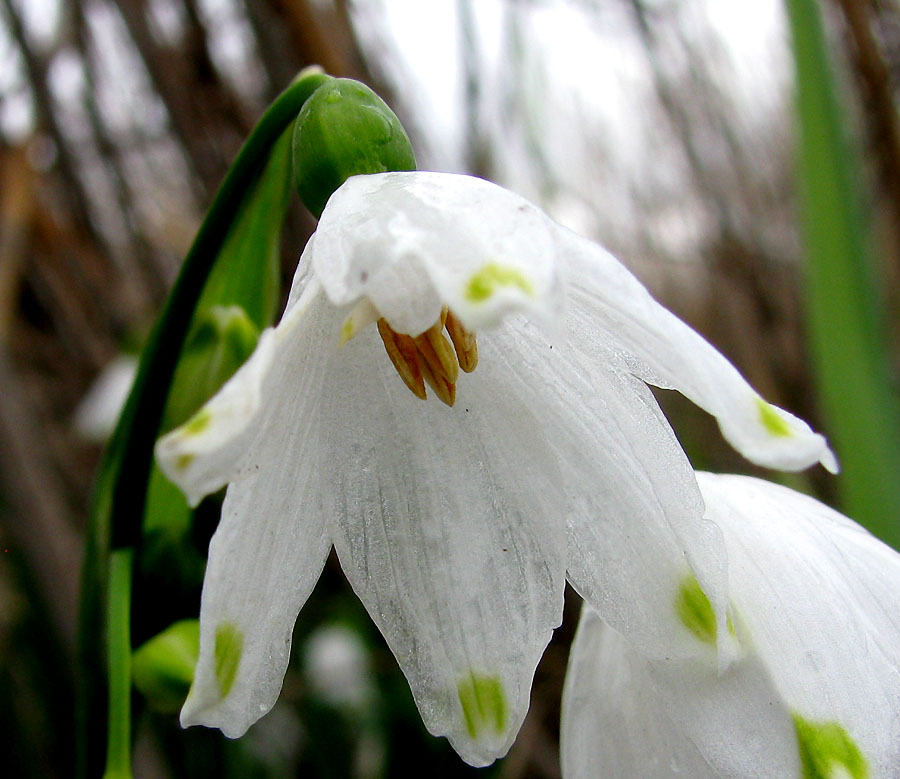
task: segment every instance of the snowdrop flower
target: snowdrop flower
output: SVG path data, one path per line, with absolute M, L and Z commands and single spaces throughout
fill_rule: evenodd
M 193 419 L 158 442 L 157 460 L 193 503 L 228 483 L 220 525 L 212 541 L 202 600 L 200 657 L 181 723 L 216 726 L 235 738 L 274 705 L 288 660 L 293 624 L 333 545 L 349 581 L 398 658 L 428 730 L 446 737 L 469 764 L 486 765 L 507 752 L 526 714 L 534 669 L 561 616 L 565 578 L 609 621 L 647 651 L 695 653 L 691 640 L 669 645 L 680 620 L 672 602 L 683 581 L 698 582 L 720 616 L 726 607 L 724 556 L 717 528 L 704 520 L 695 475 L 644 381 L 677 389 L 715 415 L 728 440 L 753 461 L 782 469 L 835 464 L 824 440 L 793 416 L 764 402 L 715 349 L 656 302 L 625 268 L 598 246 L 560 227 L 529 202 L 484 180 L 447 174 L 407 172 L 351 177 L 331 198 L 301 260 L 281 323 L 263 334 L 251 359 Z
M 728 555 L 729 637 L 738 647 L 738 658 L 723 671 L 715 658 L 716 618 L 703 594 L 696 590 L 681 594 L 682 630 L 709 651 L 687 660 L 648 658 L 586 606 L 572 650 L 563 700 L 562 753 L 564 777 L 769 777 L 814 779 L 900 777 L 900 556 L 850 520 L 813 499 L 781 486 L 749 477 L 700 473 L 698 479 L 709 517 L 722 528 Z
M 111 435 L 130 392 L 137 372 L 138 360 L 134 355 L 120 354 L 111 360 L 102 370 L 91 385 L 77 407 L 73 419 L 74 428 L 79 435 L 86 440 L 97 443 L 105 442 Z
M 371 701 L 375 693 L 374 681 L 368 651 L 360 635 L 349 627 L 335 624 L 317 628 L 309 637 L 303 649 L 304 673 L 310 689 L 322 700 L 335 707 L 351 710 L 361 709 Z

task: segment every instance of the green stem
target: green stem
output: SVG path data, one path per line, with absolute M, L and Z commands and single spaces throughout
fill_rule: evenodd
M 133 553 L 133 549 L 119 549 L 110 554 L 109 567 L 109 587 L 107 617 L 108 683 L 109 687 L 107 756 L 104 779 L 132 779 L 131 758 L 131 658 L 130 615 Z
M 76 714 L 78 735 L 77 775 L 83 779 L 99 775 L 107 731 L 105 726 L 107 673 L 98 648 L 104 645 L 104 619 L 111 549 L 131 548 L 140 555 L 141 531 L 153 450 L 174 373 L 196 306 L 212 268 L 247 193 L 266 166 L 272 148 L 294 120 L 308 97 L 331 77 L 317 71 L 306 70 L 270 105 L 247 139 L 221 185 L 185 259 L 175 285 L 145 347 L 137 377 L 100 466 L 87 530 L 79 622 L 79 702 Z

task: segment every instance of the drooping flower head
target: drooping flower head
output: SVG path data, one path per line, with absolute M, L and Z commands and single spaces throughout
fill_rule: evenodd
M 716 618 L 702 593 L 696 590 L 684 592 L 681 633 L 693 638 L 701 652 L 689 659 L 646 656 L 586 605 L 572 649 L 563 698 L 561 741 L 563 775 L 569 779 L 603 776 L 679 777 L 847 777 L 851 779 L 887 779 L 900 775 L 900 617 L 896 608 L 900 587 L 900 556 L 850 520 L 811 498 L 775 484 L 748 477 L 699 473 L 698 479 L 709 517 L 723 530 L 728 558 L 728 639 L 736 649 L 731 665 L 722 669 L 716 655 Z
M 725 437 L 752 461 L 788 470 L 835 462 L 824 440 L 794 416 L 765 402 L 705 340 L 653 300 L 641 284 L 605 250 L 561 227 L 524 199 L 477 178 L 415 171 L 353 177 L 332 195 L 300 261 L 284 316 L 276 328 L 264 332 L 251 359 L 194 418 L 159 441 L 158 462 L 194 503 L 228 483 L 220 525 L 212 541 L 202 600 L 200 660 L 181 722 L 216 726 L 237 737 L 275 703 L 288 659 L 293 624 L 333 545 L 351 584 L 399 660 L 428 730 L 447 737 L 465 761 L 482 766 L 507 752 L 526 713 L 534 669 L 561 616 L 565 578 L 605 619 L 646 652 L 690 657 L 697 649 L 688 638 L 671 643 L 680 621 L 677 599 L 686 582 L 696 582 L 725 626 L 725 557 L 719 530 L 706 520 L 694 473 L 645 382 L 676 388 L 717 417 Z

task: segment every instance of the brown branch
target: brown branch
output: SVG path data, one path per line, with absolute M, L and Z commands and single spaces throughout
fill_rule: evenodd
M 0 464 L 0 478 L 13 510 L 2 514 L 10 537 L 36 580 L 55 628 L 70 656 L 74 651 L 81 543 L 74 530 L 65 496 L 66 491 L 55 470 L 48 466 L 41 444 L 43 437 L 35 410 L 8 356 L 7 341 L 5 336 L 0 343 L 0 446 L 4 454 Z M 23 157 L 17 158 L 10 154 L 6 156 L 3 172 L 5 185 L 0 202 L 0 266 L 7 275 L 24 266 L 26 237 L 35 205 L 30 171 Z M 11 316 L 18 279 L 8 275 L 4 277 L 3 306 L 11 309 L 2 313 Z
M 854 72 L 863 100 L 870 144 L 878 172 L 878 185 L 886 196 L 884 205 L 889 209 L 895 229 L 895 238 L 900 238 L 896 233 L 900 228 L 900 124 L 894 99 L 894 90 L 889 69 L 872 29 L 874 11 L 870 0 L 836 0 L 846 22 L 846 32 L 850 43 Z
M 137 278 L 141 278 L 145 282 L 141 286 L 149 292 L 147 299 L 141 302 L 153 305 L 159 302 L 167 291 L 165 279 L 154 259 L 152 248 L 142 228 L 134 203 L 134 199 L 122 166 L 122 150 L 112 139 L 101 116 L 101 112 L 97 102 L 98 82 L 84 6 L 84 0 L 75 0 L 70 7 L 72 17 L 75 46 L 82 62 L 86 88 L 83 93 L 83 102 L 98 153 L 112 180 L 115 202 L 124 226 L 127 248 L 121 260 L 133 269 Z
M 39 124 L 51 137 L 56 147 L 58 169 L 63 181 L 63 193 L 68 211 L 79 230 L 87 234 L 99 245 L 105 247 L 104 241 L 94 227 L 88 209 L 89 198 L 80 178 L 67 141 L 53 110 L 53 100 L 48 86 L 46 62 L 35 53 L 31 46 L 18 13 L 10 0 L 1 0 L 7 16 L 10 30 L 22 57 Z
M 236 148 L 223 153 L 217 148 L 216 140 L 221 137 L 222 128 L 215 125 L 222 120 L 221 113 L 197 84 L 195 76 L 183 53 L 170 47 L 162 47 L 156 42 L 148 24 L 145 0 L 118 0 L 118 7 L 125 24 L 155 87 L 167 110 L 173 130 L 186 153 L 188 161 L 199 179 L 206 196 L 215 191 Z

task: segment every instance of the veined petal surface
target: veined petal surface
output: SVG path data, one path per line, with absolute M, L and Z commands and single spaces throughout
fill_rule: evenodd
M 566 342 L 550 343 L 539 329 L 517 316 L 507 326 L 482 337 L 483 370 L 502 394 L 523 397 L 524 402 L 539 410 L 543 433 L 559 459 L 567 500 L 567 579 L 607 620 L 648 653 L 663 656 L 688 656 L 697 653 L 696 641 L 680 620 L 677 607 L 680 587 L 693 576 L 709 598 L 715 619 L 713 646 L 726 653 L 722 660 L 727 662 L 728 638 L 725 630 L 726 576 L 724 544 L 717 526 L 703 519 L 703 504 L 693 470 L 651 393 L 644 383 L 630 375 L 616 355 L 608 354 L 604 360 L 586 366 Z
M 332 545 L 320 503 L 316 450 L 317 438 L 313 431 L 305 437 L 283 435 L 270 441 L 272 446 L 258 456 L 260 470 L 228 488 L 219 525 L 211 542 L 203 589 L 200 618 L 200 652 L 192 687 L 181 713 L 181 726 L 199 724 L 220 728 L 227 737 L 236 738 L 271 709 L 279 695 L 290 655 L 292 631 L 298 614 L 317 581 Z M 271 468 L 273 459 L 296 458 L 295 469 Z
M 536 418 L 514 398 L 500 397 L 480 369 L 465 378 L 464 395 L 453 408 L 419 400 L 406 391 L 386 359 L 377 350 L 377 336 L 369 329 L 343 347 L 333 367 L 336 390 L 323 405 L 322 429 L 333 438 L 325 443 L 323 498 L 332 520 L 335 546 L 349 581 L 385 637 L 407 677 L 426 726 L 433 734 L 446 736 L 460 755 L 472 765 L 486 765 L 507 752 L 527 711 L 533 672 L 554 628 L 561 622 L 565 573 L 564 497 L 554 455 L 542 439 Z
M 313 264 L 331 300 L 340 305 L 367 295 L 396 331 L 414 335 L 423 332 L 436 320 L 442 306 L 447 304 L 468 328 L 476 330 L 495 325 L 510 311 L 525 309 L 551 322 L 560 312 L 563 300 L 556 224 L 530 202 L 491 183 L 472 177 L 441 173 L 401 172 L 352 177 L 332 196 L 318 226 Z
M 567 270 L 569 325 L 567 332 L 575 347 L 591 359 L 603 359 L 603 352 L 610 349 L 618 351 L 636 375 L 653 385 L 678 391 L 715 416 L 726 439 L 747 458 L 761 465 L 786 470 L 800 470 L 818 461 L 831 471 L 837 471 L 837 463 L 824 438 L 795 416 L 766 402 L 744 379 L 733 365 L 699 334 L 652 298 L 644 286 L 615 258 L 595 243 L 561 228 L 558 235 Z
M 337 350 L 336 334 L 341 315 L 327 300 L 320 287 L 313 281 L 293 301 L 278 327 L 267 332 L 268 351 L 259 357 L 259 349 L 199 414 L 209 415 L 206 427 L 192 434 L 205 441 L 190 451 L 213 480 L 231 481 L 224 502 L 221 521 L 211 542 L 201 604 L 200 654 L 192 688 L 182 712 L 182 725 L 199 724 L 218 727 L 228 736 L 237 737 L 271 708 L 277 698 L 288 661 L 293 626 L 298 613 L 317 580 L 331 545 L 320 497 L 321 477 L 319 406 L 329 357 Z M 177 436 L 191 436 L 190 422 L 169 436 L 173 446 L 181 444 Z M 298 271 L 294 287 L 306 285 L 306 277 Z M 230 404 L 229 397 L 242 397 L 245 405 Z M 242 411 L 228 416 L 222 409 Z M 158 447 L 166 453 L 165 438 Z

